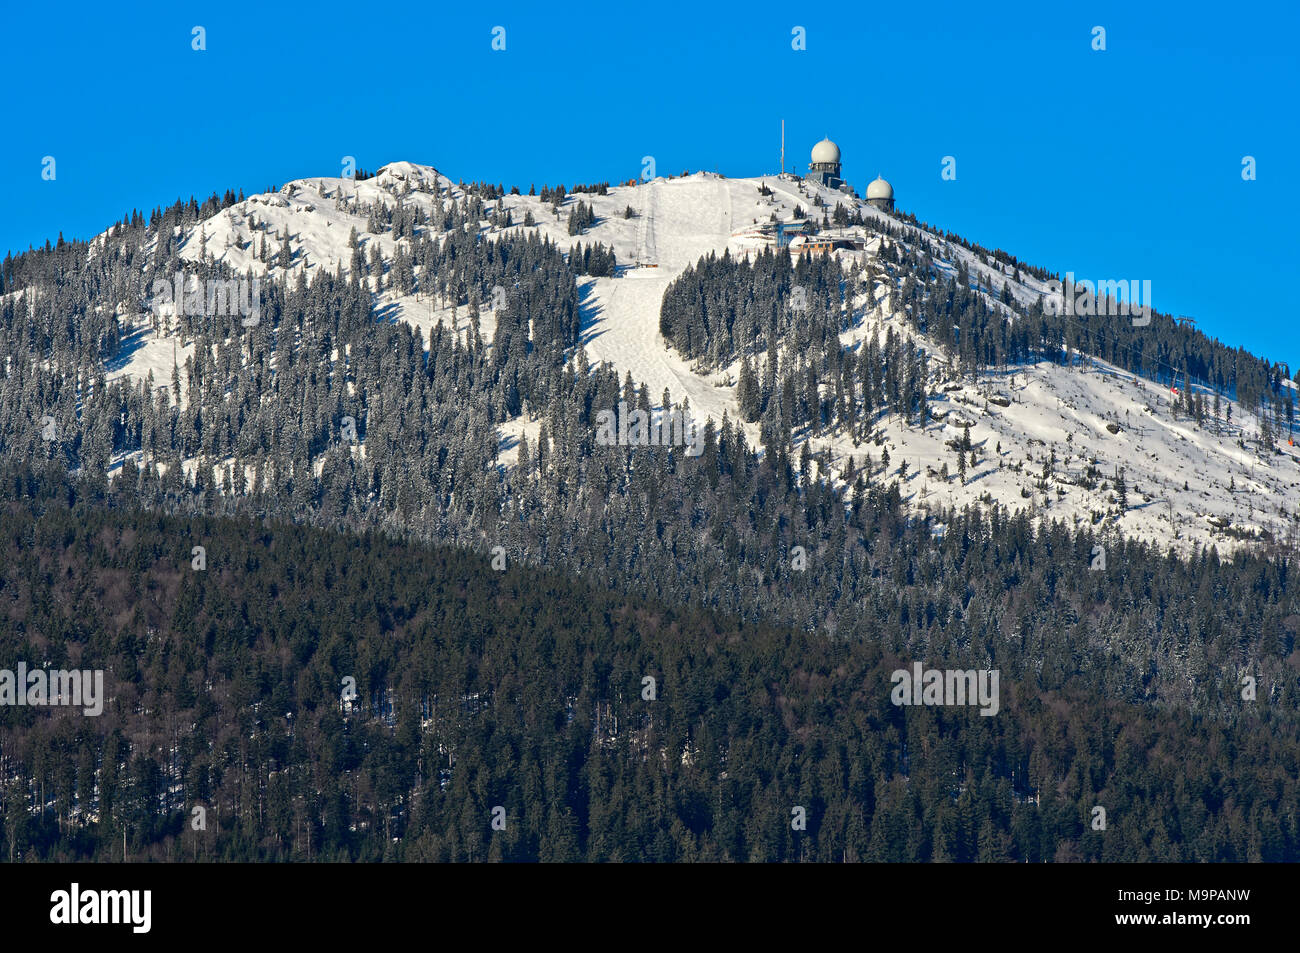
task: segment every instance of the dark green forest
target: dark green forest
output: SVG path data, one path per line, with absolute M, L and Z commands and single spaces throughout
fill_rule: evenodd
M 973 516 L 940 539 L 894 524 L 888 598 L 871 622 L 837 636 L 740 621 L 710 612 L 620 594 L 566 575 L 511 564 L 498 572 L 480 555 L 272 521 L 152 514 L 54 466 L 38 471 L 7 465 L 0 479 L 0 658 L 33 666 L 103 668 L 108 702 L 98 718 L 67 708 L 0 707 L 0 845 L 7 860 L 128 860 L 673 861 L 1203 861 L 1300 859 L 1297 612 L 1288 563 L 1245 557 L 1178 564 L 1135 545 L 1116 554 L 1108 573 L 1080 572 L 1066 531 L 1009 518 L 994 526 Z M 1091 619 L 1117 613 L 1134 619 L 1151 611 L 1169 617 L 1173 652 L 1188 652 L 1193 631 L 1205 634 L 1198 671 L 1213 705 L 1200 712 L 1179 701 L 1143 701 L 1143 686 L 1113 683 L 1119 667 L 1087 650 Z M 889 673 L 912 663 L 965 666 L 987 651 L 1002 674 L 1000 713 L 982 718 L 974 708 L 893 706 Z M 953 611 L 940 608 L 938 591 L 974 569 L 993 586 Z M 1258 700 L 1241 699 L 1239 673 L 1259 675 Z M 1046 604 L 1069 608 L 1070 622 L 1038 616 Z M 1091 826 L 1095 806 L 1107 810 L 1106 830 Z M 206 568 L 193 569 L 193 546 L 205 547 Z M 791 824 L 794 808 L 804 808 L 806 830 Z M 205 830 L 194 830 L 195 807 L 205 809 Z M 340 689 L 355 678 L 355 701 Z

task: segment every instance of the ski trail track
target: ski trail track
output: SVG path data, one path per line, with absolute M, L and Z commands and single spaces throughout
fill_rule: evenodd
M 735 419 L 734 386 L 714 387 L 712 382 L 723 374 L 700 376 L 665 343 L 659 331 L 659 317 L 665 288 L 688 267 L 710 252 L 721 253 L 729 244 L 731 228 L 731 195 L 725 179 L 690 179 L 656 181 L 647 186 L 643 214 L 652 215 L 652 231 L 647 231 L 646 242 L 649 249 L 672 249 L 672 256 L 658 262 L 658 268 L 627 268 L 620 277 L 582 279 L 582 341 L 592 363 L 609 362 L 619 369 L 621 378 L 629 371 L 636 385 L 646 384 L 653 406 L 660 406 L 664 389 L 668 388 L 674 403 L 688 396 L 692 414 L 701 424 L 709 416 L 719 423 L 725 410 Z

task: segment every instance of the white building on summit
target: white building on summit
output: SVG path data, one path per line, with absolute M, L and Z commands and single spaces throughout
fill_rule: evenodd
M 823 187 L 853 193 L 851 187 L 843 180 L 842 173 L 841 152 L 837 144 L 827 137 L 813 146 L 807 179 Z M 892 187 L 889 182 L 878 176 L 875 180 L 869 184 L 866 194 L 867 203 L 874 207 L 887 211 L 892 211 L 894 206 L 894 196 Z
M 813 146 L 808 178 L 827 188 L 841 189 L 844 185 L 841 175 L 841 155 L 839 147 L 827 137 Z
M 892 211 L 894 206 L 893 190 L 891 184 L 878 175 L 868 186 L 866 192 L 866 200 L 869 205 L 887 211 Z

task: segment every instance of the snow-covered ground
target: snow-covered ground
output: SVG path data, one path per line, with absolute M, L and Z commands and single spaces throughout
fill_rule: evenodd
M 1174 420 L 1169 390 L 1097 361 L 1078 360 L 1070 367 L 1047 363 L 960 382 L 946 370 L 939 349 L 888 310 L 888 287 L 877 283 L 876 295 L 856 301 L 855 324 L 842 338 L 848 348 L 891 326 L 933 354 L 930 404 L 937 418 L 922 429 L 890 417 L 878 421 L 877 439 L 857 446 L 843 434 L 810 438 L 826 475 L 836 480 L 850 457 L 881 463 L 881 450 L 888 449 L 892 474 L 906 461 L 903 495 L 914 509 L 994 502 L 1077 523 L 1116 527 L 1126 534 L 1182 548 L 1214 543 L 1223 551 L 1242 545 L 1242 536 L 1262 527 L 1287 538 L 1300 511 L 1300 457 L 1283 434 L 1280 453 L 1263 457 L 1252 450 L 1259 423 L 1247 409 L 1232 405 L 1232 428 Z M 774 214 L 788 221 L 799 204 L 816 223 L 840 201 L 873 223 L 902 223 L 852 196 L 775 176 L 735 179 L 699 173 L 609 189 L 607 196 L 577 193 L 565 200 L 591 202 L 598 221 L 580 237 L 567 234 L 567 215 L 535 196 L 505 195 L 514 225 L 504 229 L 480 223 L 487 238 L 533 229 L 567 250 L 574 242 L 612 244 L 620 266 L 617 278 L 581 278 L 582 346 L 593 364 L 606 362 L 646 386 L 655 404 L 667 388 L 676 402 L 687 396 L 695 418 L 738 418 L 734 383 L 739 365 L 701 373 L 665 344 L 658 330 L 664 289 L 687 267 L 709 252 L 743 255 L 762 246 L 754 227 Z M 284 277 L 275 257 L 286 234 L 294 253 L 289 274 L 350 266 L 349 233 L 355 227 L 367 260 L 374 245 L 387 261 L 397 250 L 391 234 L 370 234 L 365 215 L 348 211 L 350 200 L 424 207 L 464 199 L 463 189 L 430 167 L 399 161 L 361 183 L 328 177 L 303 179 L 225 209 L 183 235 L 182 257 L 193 262 L 205 253 L 253 276 Z M 108 369 L 111 377 L 152 373 L 157 385 L 169 384 L 174 360 L 182 368 L 194 345 L 153 331 L 143 316 L 130 327 L 124 359 Z M 929 246 L 942 251 L 935 264 L 950 275 L 959 259 L 978 283 L 997 294 L 1009 282 L 1016 309 L 1032 303 L 1046 286 L 1026 274 L 1018 282 L 971 252 L 930 233 Z M 426 334 L 438 320 L 452 325 L 451 307 L 426 295 L 417 298 L 378 294 L 375 305 L 384 319 L 410 322 Z M 536 439 L 536 423 L 517 419 L 500 427 L 503 463 L 513 463 L 520 432 Z M 978 463 L 960 484 L 951 441 L 960 438 L 966 421 Z M 870 265 L 883 242 L 875 233 L 863 251 L 834 251 L 846 267 Z M 1128 487 L 1128 510 L 1119 514 L 1110 481 L 1122 467 Z M 495 323 L 485 301 L 481 333 L 490 340 Z M 272 260 L 264 265 L 255 254 L 265 234 Z M 1100 474 L 1092 490 L 1079 484 L 1089 467 Z M 467 309 L 461 306 L 456 321 L 459 333 L 468 333 Z M 1056 462 L 1042 489 L 1044 465 L 1055 451 Z M 746 426 L 751 445 L 757 445 L 757 426 Z M 946 483 L 939 474 L 946 462 L 951 475 Z M 522 225 L 529 211 L 537 224 Z

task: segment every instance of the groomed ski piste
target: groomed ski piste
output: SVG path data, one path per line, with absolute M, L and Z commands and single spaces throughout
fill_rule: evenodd
M 873 480 L 896 481 L 900 464 L 908 464 L 899 488 L 913 512 L 993 505 L 1152 542 L 1184 552 L 1213 544 L 1221 553 L 1259 544 L 1262 531 L 1281 541 L 1295 537 L 1300 506 L 1300 456 L 1283 431 L 1276 454 L 1255 450 L 1259 422 L 1249 409 L 1233 403 L 1230 424 L 1200 426 L 1173 411 L 1170 388 L 1076 353 L 1069 365 L 1044 362 L 959 380 L 934 342 L 910 329 L 891 305 L 890 282 L 882 273 L 870 291 L 857 296 L 844 346 L 852 348 L 889 328 L 927 350 L 932 359 L 927 391 L 934 418 L 923 428 L 886 415 L 877 419 L 875 439 L 857 445 L 845 434 L 796 435 L 796 442 L 809 441 L 818 474 L 837 481 L 851 457 L 858 466 L 867 452 L 878 469 L 887 448 L 890 471 Z M 740 421 L 735 388 L 739 365 L 703 371 L 669 347 L 658 331 L 664 289 L 685 269 L 707 254 L 742 256 L 763 247 L 755 226 L 770 219 L 793 220 L 796 205 L 819 218 L 840 202 L 870 222 L 912 229 L 904 244 L 923 243 L 941 270 L 954 275 L 959 260 L 994 302 L 1009 283 L 1013 301 L 1008 321 L 1045 291 L 1044 284 L 1025 274 L 1018 282 L 974 253 L 842 193 L 776 174 L 737 179 L 703 172 L 608 188 L 608 194 L 570 193 L 557 214 L 538 196 L 507 194 L 502 200 L 514 224 L 503 228 L 480 222 L 484 239 L 534 230 L 567 251 L 575 243 L 612 245 L 619 265 L 616 277 L 579 278 L 583 325 L 580 345 L 592 364 L 607 363 L 646 387 L 655 403 L 667 389 L 675 402 L 687 397 L 693 418 Z M 181 235 L 183 260 L 198 261 L 201 248 L 239 273 L 279 281 L 350 266 L 349 233 L 355 228 L 368 260 L 373 246 L 390 263 L 397 248 L 391 235 L 370 233 L 366 215 L 348 211 L 351 202 L 432 207 L 467 197 L 465 189 L 430 166 L 395 161 L 364 181 L 330 177 L 304 178 L 228 207 Z M 109 381 L 126 374 L 166 385 L 195 347 L 122 303 L 126 356 L 107 368 Z M 428 295 L 402 296 L 383 290 L 374 296 L 380 320 L 404 321 L 419 328 L 425 338 L 438 321 L 466 336 L 468 313 Z M 289 235 L 293 263 L 287 268 L 257 258 L 254 234 Z M 864 249 L 833 251 L 846 270 L 872 268 L 885 237 L 868 228 Z M 539 422 L 519 417 L 500 426 L 503 463 L 511 465 L 518 435 L 536 439 Z M 960 482 L 948 442 L 961 437 L 967 423 L 978 464 Z M 576 237 L 567 233 L 567 211 L 579 200 L 593 205 L 596 223 Z M 1110 481 L 1123 469 L 1129 506 L 1120 512 Z M 490 342 L 496 322 L 486 302 L 480 332 Z M 1101 475 L 1091 490 L 1078 482 L 1090 467 Z M 757 425 L 746 425 L 750 446 L 759 446 Z M 91 247 L 95 255 L 110 241 L 106 232 Z M 217 461 L 213 475 L 218 484 L 227 461 Z M 1046 479 L 1042 471 L 1054 452 L 1057 461 Z M 945 462 L 952 472 L 947 482 L 939 475 Z M 537 224 L 521 224 L 529 211 Z

